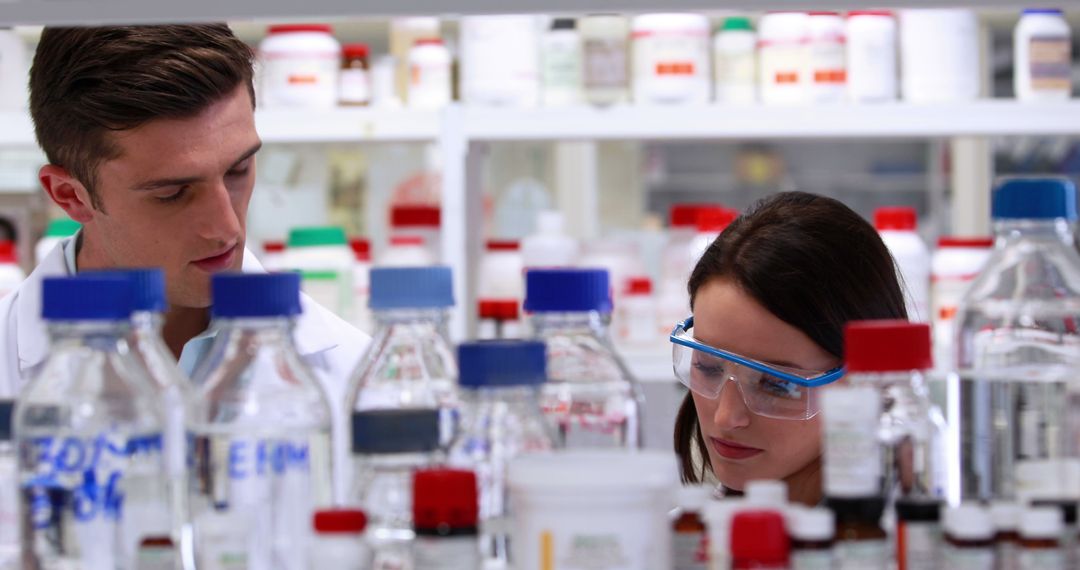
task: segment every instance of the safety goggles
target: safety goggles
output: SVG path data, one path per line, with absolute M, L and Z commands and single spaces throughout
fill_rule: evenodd
M 838 380 L 846 373 L 843 366 L 824 372 L 806 370 L 768 364 L 706 345 L 694 338 L 692 331 L 694 318 L 690 317 L 676 326 L 669 337 L 673 347 L 673 370 L 679 381 L 696 394 L 709 399 L 717 399 L 729 381 L 735 382 L 747 407 L 754 413 L 762 416 L 779 419 L 805 420 L 814 417 L 819 411 L 819 397 L 817 388 Z

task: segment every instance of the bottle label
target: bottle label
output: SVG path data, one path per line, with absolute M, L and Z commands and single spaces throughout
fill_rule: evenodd
M 887 567 L 888 558 L 886 540 L 868 540 L 846 541 L 838 543 L 836 548 L 837 568 L 844 570 L 857 570 L 882 569 Z
M 264 52 L 261 56 L 262 84 L 261 97 L 270 105 L 279 107 L 323 105 L 332 105 L 336 101 L 340 54 L 332 52 L 298 57 L 292 54 Z
M 688 533 L 678 532 L 673 534 L 673 570 L 707 570 L 709 560 L 707 542 L 707 534 L 703 532 Z
M 348 104 L 366 104 L 370 102 L 370 78 L 367 69 L 352 68 L 342 70 L 339 77 L 340 87 L 340 102 Z
M 557 93 L 571 99 L 580 92 L 582 81 L 582 55 L 579 46 L 553 42 L 545 45 L 545 49 L 543 55 L 543 85 L 546 97 L 549 93 Z
M 834 555 L 832 550 L 793 550 L 791 557 L 791 570 L 833 570 L 835 567 L 835 562 Z
M 1019 568 L 1024 569 L 1053 570 L 1062 570 L 1067 567 L 1065 555 L 1061 548 L 1044 548 L 1036 549 L 1020 548 L 1018 557 Z
M 1011 540 L 998 540 L 995 552 L 998 563 L 998 570 L 1020 570 L 1019 561 L 1019 549 L 1015 543 Z
M 980 548 L 958 547 L 946 545 L 943 554 L 943 568 L 947 568 L 950 570 L 993 570 L 995 558 L 994 548 Z
M 806 44 L 799 42 L 785 42 L 781 43 L 763 43 L 759 53 L 761 92 L 762 101 L 779 103 L 802 102 L 804 94 L 804 87 L 807 82 L 806 71 L 808 67 L 807 60 L 808 51 Z
M 413 63 L 410 67 L 410 79 L 408 95 L 409 106 L 432 106 L 443 105 L 451 101 L 451 69 L 449 65 L 440 63 L 423 64 Z
M 135 570 L 174 570 L 176 567 L 176 549 L 171 545 L 142 545 L 137 552 Z
M 829 40 L 817 41 L 810 43 L 810 61 L 811 75 L 810 79 L 815 86 L 843 86 L 846 82 L 846 60 L 844 44 L 840 38 Z
M 651 81 L 700 77 L 704 78 L 708 68 L 708 56 L 707 39 L 704 35 L 690 34 L 654 34 L 635 38 L 634 47 L 635 79 Z
M 629 72 L 627 58 L 627 42 L 623 39 L 587 38 L 583 43 L 584 63 L 584 81 L 586 89 L 626 89 L 629 85 Z
M 897 570 L 932 570 L 938 568 L 939 552 L 939 546 L 941 542 L 940 526 L 935 523 L 921 523 L 900 521 L 898 525 L 897 536 L 897 545 L 899 566 Z
M 476 570 L 480 568 L 479 550 L 477 537 L 445 537 L 439 538 L 422 536 L 415 539 L 414 546 L 414 565 L 416 569 L 435 570 Z
M 822 393 L 823 406 L 825 474 L 824 479 L 827 494 L 837 496 L 870 495 L 880 492 L 882 469 L 881 449 L 876 436 L 881 404 L 880 393 L 874 388 L 866 386 L 852 387 L 838 386 Z
M 1071 90 L 1071 84 L 1071 44 L 1067 36 L 1041 35 L 1031 37 L 1029 45 L 1029 68 L 1033 88 L 1037 90 Z

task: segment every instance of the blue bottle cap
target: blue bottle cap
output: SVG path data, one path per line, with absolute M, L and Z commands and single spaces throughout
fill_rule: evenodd
M 13 428 L 12 424 L 14 400 L 0 400 L 0 441 L 11 441 L 13 434 Z
M 385 454 L 430 452 L 438 448 L 440 436 L 440 410 L 427 408 L 374 410 L 352 412 L 352 449 L 354 454 Z
M 212 313 L 214 317 L 235 318 L 283 317 L 299 315 L 301 311 L 300 296 L 300 275 L 296 273 L 272 273 L 264 274 L 242 273 L 224 273 L 214 275 L 212 279 L 212 290 L 213 300 Z
M 533 269 L 526 272 L 526 294 L 523 308 L 529 312 L 592 312 L 611 313 L 612 306 L 609 277 L 607 270 L 601 269 Z
M 79 276 L 57 277 L 48 277 L 43 280 L 42 288 L 42 319 L 49 321 L 107 320 L 125 321 L 129 319 L 133 310 L 133 299 L 131 281 L 124 276 L 104 273 L 100 274 L 90 273 Z
M 1040 14 L 1045 15 L 1063 15 L 1063 11 L 1061 9 L 1051 8 L 1031 8 L 1022 10 L 1022 14 L 1029 15 L 1036 15 Z
M 525 386 L 538 386 L 546 381 L 546 347 L 543 342 L 515 340 L 493 340 L 461 343 L 458 348 L 459 382 L 461 386 L 471 388 Z
M 1048 220 L 1063 218 L 1072 221 L 1077 220 L 1077 189 L 1071 181 L 1063 178 L 1012 178 L 1004 181 L 994 190 L 992 198 L 992 218 L 997 219 L 1019 219 Z
M 448 308 L 454 305 L 452 274 L 450 267 L 437 266 L 433 267 L 390 267 L 372 268 L 370 275 L 370 308 L 376 310 Z
M 161 313 L 167 309 L 164 274 L 162 270 L 157 268 L 147 268 L 143 269 L 130 269 L 111 271 L 95 271 L 79 273 L 79 276 L 98 275 L 112 275 L 128 279 L 132 282 L 133 311 L 139 312 L 143 311 Z

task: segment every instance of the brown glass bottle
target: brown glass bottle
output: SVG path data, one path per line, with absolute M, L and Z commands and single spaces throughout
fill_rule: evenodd
M 707 570 L 709 561 L 706 526 L 701 514 L 702 509 L 711 494 L 711 489 L 691 486 L 679 489 L 679 508 L 672 523 L 672 570 Z
M 827 506 L 834 514 L 836 527 L 835 538 L 835 551 L 837 568 L 847 569 L 868 568 L 885 568 L 887 564 L 887 534 L 881 526 L 880 522 L 885 506 L 885 501 L 882 497 L 840 498 L 827 498 Z
M 342 106 L 365 106 L 370 104 L 371 93 L 368 57 L 369 57 L 369 47 L 365 44 L 346 44 L 343 48 L 342 64 L 339 79 L 339 101 Z

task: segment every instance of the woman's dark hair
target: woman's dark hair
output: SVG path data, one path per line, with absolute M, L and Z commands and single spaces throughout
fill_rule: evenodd
M 688 283 L 692 309 L 700 287 L 716 278 L 729 279 L 783 321 L 797 328 L 830 354 L 843 358 L 843 326 L 853 320 L 906 318 L 904 298 L 892 257 L 874 227 L 838 200 L 801 192 L 784 192 L 761 200 L 731 224 L 709 247 L 695 266 Z M 677 415 L 674 432 L 675 453 L 679 456 L 683 482 L 688 483 L 700 482 L 710 467 L 706 443 L 701 433 L 692 397 L 688 392 Z M 693 457 L 695 449 L 702 459 L 702 465 L 695 467 Z

